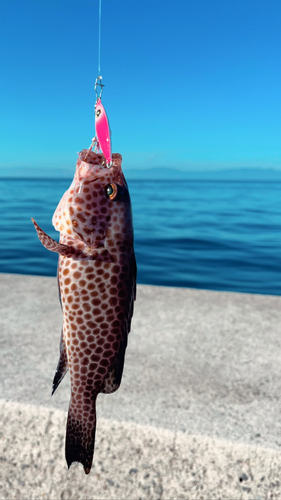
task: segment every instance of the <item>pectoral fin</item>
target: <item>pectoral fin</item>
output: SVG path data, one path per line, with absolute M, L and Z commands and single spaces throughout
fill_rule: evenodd
M 65 257 L 72 258 L 80 260 L 99 260 L 105 262 L 114 262 L 114 259 L 106 248 L 89 248 L 85 243 L 82 251 L 80 248 L 75 248 L 75 246 L 81 245 L 81 241 L 77 244 L 73 238 L 73 246 L 60 243 L 56 241 L 46 234 L 39 226 L 33 218 L 31 218 L 37 232 L 38 237 L 44 247 L 52 252 L 56 252 Z
M 46 234 L 39 226 L 33 218 L 31 218 L 37 232 L 38 237 L 44 247 L 49 250 L 53 252 L 56 252 L 66 257 L 71 257 L 78 256 L 79 251 L 78 251 L 74 248 L 70 246 L 62 244 L 56 241 Z

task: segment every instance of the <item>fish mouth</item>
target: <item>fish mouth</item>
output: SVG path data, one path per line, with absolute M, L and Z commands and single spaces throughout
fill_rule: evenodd
M 121 167 L 122 163 L 122 156 L 118 153 L 113 153 L 112 156 L 112 160 L 111 165 L 109 168 L 107 165 L 106 160 L 103 154 L 101 153 L 96 153 L 91 150 L 87 149 L 83 149 L 79 154 L 79 160 L 84 163 L 91 165 L 96 165 L 103 168 L 108 170 L 109 169 L 113 166 L 117 167 Z
M 118 178 L 123 178 L 122 169 L 122 156 L 118 153 L 112 153 L 112 164 L 110 168 L 107 166 L 105 156 L 101 153 L 96 153 L 92 151 L 87 149 L 83 149 L 79 154 L 76 170 L 75 179 L 75 185 L 83 180 L 87 180 L 91 182 L 97 181 L 105 174 L 110 173 L 110 177 L 111 176 Z
M 90 165 L 97 165 L 101 167 L 106 165 L 106 161 L 104 155 L 101 153 L 96 153 L 89 149 L 83 149 L 79 154 L 79 160 L 84 163 L 86 163 Z

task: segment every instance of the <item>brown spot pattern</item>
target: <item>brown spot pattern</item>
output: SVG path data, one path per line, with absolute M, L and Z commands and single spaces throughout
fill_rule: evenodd
M 109 170 L 103 165 L 104 157 L 83 149 L 79 156 L 74 180 L 70 188 L 61 199 L 53 218 L 53 224 L 60 232 L 60 247 L 53 244 L 51 239 L 38 227 L 43 234 L 38 235 L 45 247 L 60 253 L 58 271 L 58 277 L 63 313 L 63 322 L 61 355 L 54 381 L 54 391 L 60 382 L 65 372 L 69 367 L 71 382 L 71 397 L 68 417 L 66 441 L 66 457 L 69 467 L 73 461 L 82 462 L 86 474 L 90 472 L 93 456 L 96 419 L 95 401 L 99 392 L 110 393 L 118 389 L 122 376 L 124 358 L 131 321 L 135 296 L 136 269 L 133 245 L 133 234 L 130 199 L 126 182 L 121 167 L 122 156 L 117 154 L 113 155 L 113 165 Z M 106 186 L 114 181 L 118 186 L 118 195 L 115 200 L 110 200 L 106 194 Z M 60 249 L 65 247 L 74 249 L 70 255 L 63 254 Z

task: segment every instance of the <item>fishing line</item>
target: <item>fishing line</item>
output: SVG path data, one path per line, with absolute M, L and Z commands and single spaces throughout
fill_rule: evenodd
M 96 134 L 92 141 L 91 145 L 85 157 L 84 162 L 86 159 L 94 146 L 94 152 L 98 153 L 100 149 L 105 159 L 104 163 L 108 169 L 112 166 L 111 139 L 111 133 L 107 116 L 104 108 L 101 102 L 101 98 L 103 90 L 104 85 L 102 82 L 102 77 L 100 74 L 101 44 L 101 4 L 102 0 L 99 0 L 99 28 L 98 51 L 98 76 L 95 82 L 96 103 L 95 104 L 95 122 Z
M 98 76 L 95 83 L 96 101 L 97 102 L 101 97 L 103 90 L 104 85 L 102 83 L 102 76 L 100 75 L 101 71 L 101 8 L 102 0 L 99 0 L 99 26 L 98 47 Z
M 100 76 L 100 65 L 101 47 L 101 0 L 99 0 L 99 36 L 98 53 L 98 76 Z

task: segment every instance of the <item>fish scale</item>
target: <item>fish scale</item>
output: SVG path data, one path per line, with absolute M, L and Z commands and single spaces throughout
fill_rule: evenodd
M 91 470 L 94 448 L 96 421 L 96 399 L 99 392 L 110 393 L 118 389 L 121 382 L 124 360 L 136 293 L 136 265 L 133 244 L 133 231 L 131 205 L 128 188 L 121 168 L 122 158 L 119 154 L 112 154 L 112 168 L 105 168 L 103 155 L 83 150 L 78 159 L 73 183 L 62 198 L 54 214 L 53 223 L 56 229 L 60 230 L 60 243 L 54 241 L 33 221 L 40 240 L 46 248 L 59 253 L 58 278 L 63 316 L 63 324 L 60 351 L 60 357 L 53 384 L 53 393 L 69 368 L 71 383 L 71 395 L 67 422 L 66 443 L 66 459 L 69 467 L 74 460 L 82 463 L 86 474 Z

